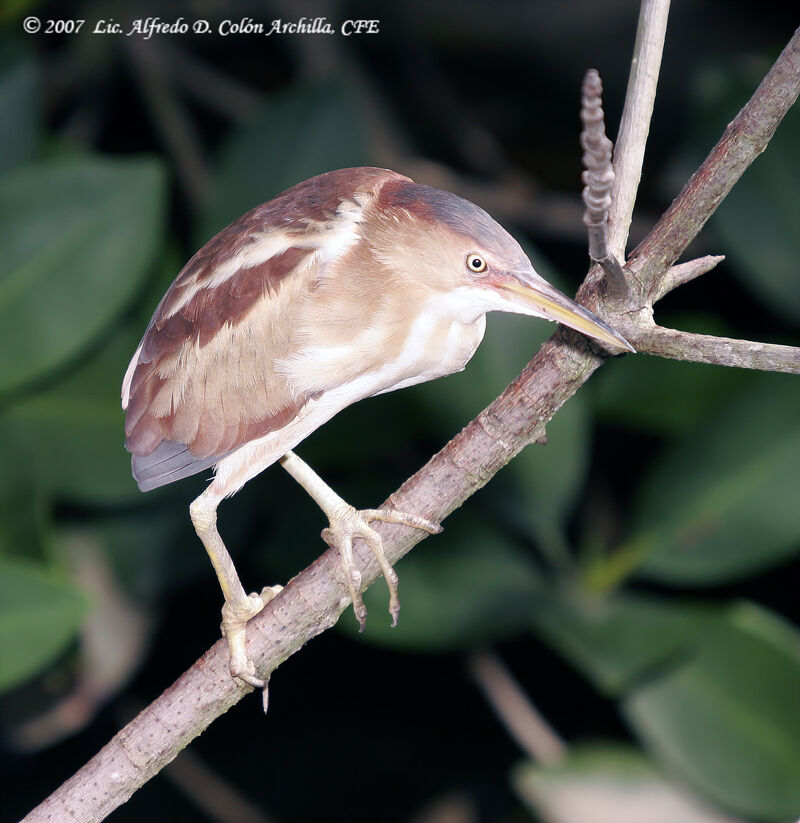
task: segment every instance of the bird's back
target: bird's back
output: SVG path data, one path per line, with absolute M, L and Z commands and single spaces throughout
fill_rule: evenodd
M 319 390 L 294 379 L 286 365 L 298 347 L 296 314 L 305 307 L 327 266 L 358 240 L 357 226 L 363 205 L 387 182 L 408 179 L 388 170 L 365 168 L 339 170 L 307 180 L 247 213 L 215 236 L 184 267 L 161 301 L 130 364 L 123 383 L 122 400 L 126 411 L 126 447 L 131 451 L 134 476 L 145 491 L 203 470 L 240 447 L 286 425 Z

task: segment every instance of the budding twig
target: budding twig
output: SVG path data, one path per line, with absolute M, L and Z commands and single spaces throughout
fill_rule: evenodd
M 602 82 L 596 69 L 590 69 L 585 75 L 582 90 L 581 118 L 584 126 L 580 136 L 580 143 L 584 151 L 582 159 L 585 169 L 581 177 L 585 185 L 582 195 L 586 208 L 582 219 L 588 230 L 589 254 L 592 260 L 602 266 L 605 274 L 608 295 L 617 300 L 624 298 L 628 291 L 625 275 L 617 258 L 610 252 L 608 242 L 608 217 L 611 204 L 611 190 L 614 180 L 614 172 L 611 160 L 613 145 L 605 132 L 604 113 L 602 107 Z

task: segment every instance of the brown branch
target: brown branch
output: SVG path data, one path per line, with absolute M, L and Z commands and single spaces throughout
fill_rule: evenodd
M 202 811 L 207 818 L 222 823 L 276 823 L 275 819 L 269 816 L 254 803 L 243 797 L 229 782 L 191 751 L 183 750 L 177 758 L 164 769 L 163 775 L 196 807 Z
M 227 644 L 220 639 L 204 656 L 122 730 L 97 755 L 24 819 L 26 823 L 57 820 L 100 821 L 155 775 L 214 720 L 252 690 L 229 677 Z M 517 380 L 384 504 L 440 521 L 483 485 L 527 444 L 543 434 L 544 424 L 602 362 L 602 358 L 585 348 L 575 348 L 556 337 L 546 342 Z M 248 624 L 248 653 L 264 677 L 318 634 L 333 626 L 349 602 L 338 553 L 330 549 L 298 576 Z M 409 551 L 423 536 L 420 531 L 379 523 L 374 526 L 381 535 L 387 557 L 393 563 Z M 374 557 L 359 540 L 354 548 L 364 587 L 375 581 L 380 570 Z
M 609 220 L 609 248 L 619 261 L 625 261 L 626 245 L 641 174 L 644 155 L 654 103 L 666 31 L 670 0 L 642 0 L 628 85 L 614 156 L 615 181 L 612 190 L 612 205 Z
M 651 291 L 651 298 L 653 305 L 674 289 L 710 271 L 725 259 L 724 255 L 710 255 L 694 259 L 671 267 L 660 280 L 659 287 L 656 291 Z
M 627 266 L 646 285 L 651 296 L 663 292 L 662 283 L 670 267 L 699 232 L 741 175 L 765 148 L 779 124 L 800 93 L 800 28 L 798 28 L 752 97 L 728 126 L 720 140 L 649 234 L 631 254 Z
M 672 359 L 756 370 L 800 374 L 800 348 L 706 335 L 671 329 L 652 324 L 642 333 L 627 329 L 623 332 L 639 353 L 655 355 Z
M 173 85 L 198 102 L 212 111 L 236 121 L 244 121 L 258 109 L 263 100 L 262 95 L 246 85 L 240 80 L 226 74 L 218 68 L 177 43 L 181 42 L 162 39 L 158 41 L 159 56 L 164 65 L 162 76 L 171 78 Z
M 131 38 L 126 44 L 125 54 L 130 58 L 144 103 L 149 110 L 162 140 L 174 163 L 181 184 L 189 201 L 194 207 L 207 202 L 211 189 L 211 176 L 201 143 L 192 120 L 187 113 L 168 82 L 169 73 L 162 71 L 159 51 L 156 41 L 144 41 L 138 38 Z
M 510 735 L 534 762 L 547 765 L 557 765 L 566 758 L 568 751 L 566 744 L 538 711 L 529 697 L 499 658 L 489 653 L 477 653 L 469 657 L 468 663 L 470 674 L 487 701 Z
M 545 423 L 603 362 L 603 358 L 589 349 L 584 340 L 562 330 L 545 343 L 521 374 L 504 392 L 386 502 L 399 509 L 440 521 L 486 482 L 527 444 L 543 436 Z M 229 677 L 227 645 L 220 640 L 164 693 L 111 740 L 93 759 L 24 819 L 28 823 L 57 820 L 98 821 L 131 796 L 136 789 L 153 776 L 210 723 L 250 691 Z M 658 294 L 666 273 L 744 170 L 766 144 L 800 88 L 800 34 L 798 30 L 744 110 L 729 127 L 723 139 L 645 241 L 637 248 L 633 269 L 647 294 Z M 262 675 L 269 673 L 316 635 L 332 627 L 347 604 L 347 589 L 336 553 L 328 551 L 297 577 L 248 625 L 248 652 Z M 378 523 L 388 559 L 394 563 L 422 538 L 419 532 Z M 631 318 L 650 309 L 634 305 L 631 295 L 628 304 L 605 300 L 608 317 L 629 324 Z M 365 587 L 374 581 L 379 573 L 377 562 L 359 541 L 355 548 Z M 597 306 L 602 301 L 591 273 L 578 294 L 587 305 Z

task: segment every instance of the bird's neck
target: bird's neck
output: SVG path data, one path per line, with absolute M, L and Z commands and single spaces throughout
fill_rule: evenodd
M 367 243 L 359 243 L 340 258 L 309 292 L 295 318 L 293 356 L 278 368 L 288 374 L 299 393 L 325 392 L 348 383 L 352 388 L 350 401 L 443 376 L 462 369 L 471 357 L 483 337 L 485 322 L 483 313 L 470 308 L 468 297 L 457 290 L 443 291 L 417 275 L 418 269 L 399 270 Z

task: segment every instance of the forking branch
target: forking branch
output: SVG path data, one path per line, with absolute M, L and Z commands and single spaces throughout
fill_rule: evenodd
M 581 134 L 581 145 L 584 150 L 583 199 L 586 207 L 583 220 L 587 228 L 590 259 L 603 269 L 603 290 L 609 302 L 617 304 L 613 321 L 639 352 L 680 360 L 768 371 L 800 373 L 800 351 L 794 347 L 706 335 L 664 328 L 654 323 L 652 310 L 654 303 L 675 288 L 713 269 L 725 257 L 709 256 L 670 267 L 648 288 L 627 266 L 623 267 L 611 250 L 610 229 L 611 191 L 615 181 L 615 173 L 611 161 L 612 143 L 606 136 L 602 100 L 602 83 L 596 70 L 590 69 L 584 78 L 581 113 L 584 129 Z M 723 137 L 671 208 L 680 213 L 683 195 L 693 193 L 692 181 L 706 172 L 711 156 L 726 150 L 725 143 L 746 144 L 755 148 L 752 159 L 765 148 L 766 142 L 751 142 L 743 132 L 749 124 L 746 107 L 729 127 Z M 725 195 L 746 166 L 741 166 L 738 175 L 724 178 Z M 768 93 L 772 90 L 771 72 L 761 85 Z
M 667 347 L 652 322 L 650 302 L 704 270 L 709 260 L 671 267 L 742 173 L 764 147 L 800 90 L 800 32 L 799 28 L 745 108 L 675 202 L 633 254 L 627 265 L 638 287 L 621 300 L 601 293 L 597 269 L 590 273 L 578 294 L 585 303 L 601 306 L 640 350 L 667 354 Z M 439 521 L 459 506 L 527 445 L 543 437 L 546 423 L 606 359 L 569 332 L 559 331 L 544 344 L 518 378 L 486 409 L 389 498 L 386 505 Z M 229 676 L 227 644 L 221 640 L 120 732 L 98 754 L 24 819 L 30 823 L 48 820 L 100 821 L 126 800 L 218 717 L 250 691 Z M 294 579 L 249 625 L 249 653 L 262 674 L 269 674 L 313 637 L 332 626 L 347 605 L 347 588 L 336 553 L 328 551 Z M 422 538 L 419 532 L 388 524 L 377 525 L 389 561 L 396 562 Z M 360 542 L 354 548 L 366 587 L 381 573 L 376 559 Z M 647 49 L 660 49 L 657 40 L 641 30 L 633 63 L 653 65 Z M 797 371 L 800 351 L 786 347 L 768 347 L 787 350 L 777 363 L 783 371 Z M 738 364 L 763 369 L 752 352 Z M 647 129 L 639 130 L 637 140 L 644 141 Z M 678 343 L 683 332 L 670 332 Z

